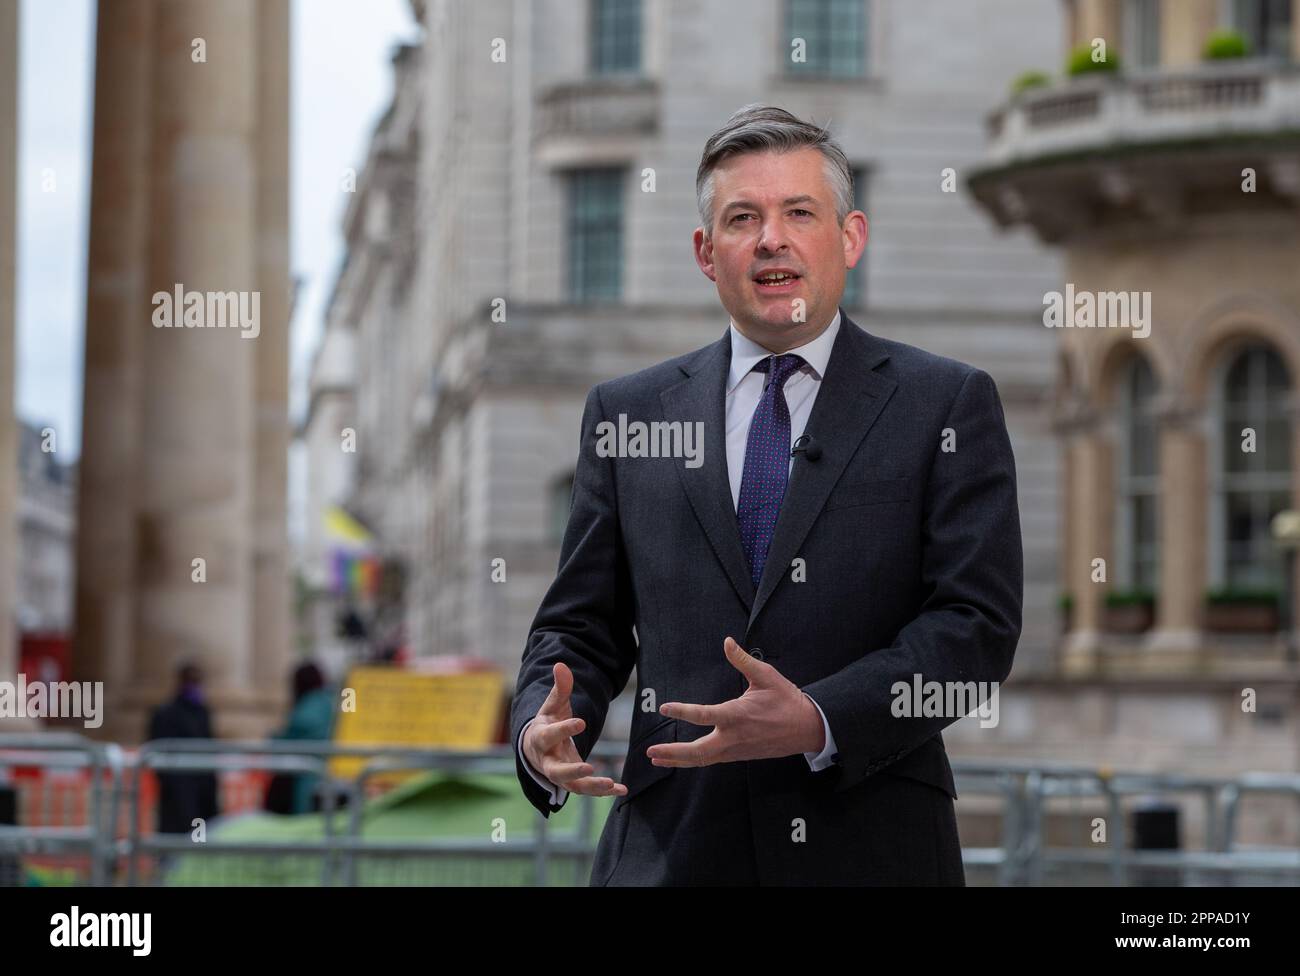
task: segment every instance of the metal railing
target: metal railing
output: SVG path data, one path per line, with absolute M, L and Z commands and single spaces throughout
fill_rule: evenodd
M 474 883 L 586 884 L 598 832 L 599 799 L 574 794 L 573 812 L 556 818 L 574 825 L 568 830 L 530 810 L 531 835 L 504 843 L 481 836 L 435 836 L 432 831 L 394 840 L 365 835 L 370 800 L 380 794 L 376 781 L 396 773 L 440 772 L 468 777 L 483 773 L 515 777 L 514 753 L 508 746 L 476 751 L 352 746 L 307 742 L 228 742 L 186 739 L 153 741 L 130 754 L 115 744 L 96 742 L 68 733 L 0 737 L 0 784 L 6 771 L 38 771 L 47 778 L 72 772 L 85 794 L 80 816 L 65 820 L 31 817 L 44 800 L 30 785 L 16 825 L 0 825 L 0 866 L 6 857 L 38 863 L 44 858 L 62 858 L 75 868 L 78 883 L 95 885 L 167 882 L 166 866 L 178 859 L 249 858 L 262 865 L 273 859 L 312 860 L 316 866 L 293 882 L 349 886 L 397 882 L 381 866 L 464 864 L 463 880 Z M 957 761 L 953 762 L 963 818 L 985 815 L 1000 831 L 998 845 L 963 848 L 964 863 L 975 873 L 1001 885 L 1090 884 L 1300 882 L 1300 844 L 1252 850 L 1240 842 L 1243 803 L 1264 796 L 1282 797 L 1293 815 L 1300 814 L 1300 774 L 1246 773 L 1231 778 L 1114 771 L 1074 763 Z M 323 785 L 318 837 L 234 838 L 221 828 L 198 844 L 187 834 L 149 833 L 146 784 L 151 776 L 182 772 L 213 772 L 229 778 L 252 771 L 315 776 Z M 1135 850 L 1129 842 L 1127 815 L 1138 799 L 1190 795 L 1199 799 L 1204 846 L 1197 849 Z M 598 767 L 614 769 L 626 752 L 624 743 L 599 744 L 590 758 Z M 345 781 L 330 777 L 330 760 L 348 757 L 363 760 L 358 773 Z M 1049 839 L 1049 829 L 1082 831 L 1069 844 Z M 1102 841 L 1096 838 L 1097 824 L 1105 825 Z

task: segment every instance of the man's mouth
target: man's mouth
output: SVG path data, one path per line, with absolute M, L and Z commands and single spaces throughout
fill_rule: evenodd
M 800 280 L 801 276 L 793 272 L 787 271 L 774 271 L 761 273 L 753 279 L 761 290 L 778 291 L 792 289 L 796 282 Z

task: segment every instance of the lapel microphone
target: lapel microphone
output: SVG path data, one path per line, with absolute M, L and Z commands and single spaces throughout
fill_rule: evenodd
M 822 455 L 822 447 L 815 442 L 811 435 L 805 433 L 796 439 L 790 456 L 802 454 L 808 462 L 817 462 Z

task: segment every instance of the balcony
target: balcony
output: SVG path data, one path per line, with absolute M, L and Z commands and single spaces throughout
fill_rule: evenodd
M 655 80 L 642 77 L 603 76 L 555 85 L 540 92 L 537 99 L 536 139 L 540 144 L 588 143 L 592 140 L 648 136 L 657 132 L 659 124 L 659 89 Z
M 988 117 L 990 144 L 983 164 L 970 178 L 971 191 L 1001 224 L 1029 223 L 1045 241 L 1057 242 L 1082 229 L 1129 218 L 1176 220 L 1201 210 L 1295 208 L 1300 197 L 1300 73 L 1293 66 L 1261 61 L 1244 61 L 1237 64 L 1113 76 L 1094 76 L 1023 93 Z M 1255 169 L 1257 184 L 1254 193 L 1242 193 L 1243 169 Z

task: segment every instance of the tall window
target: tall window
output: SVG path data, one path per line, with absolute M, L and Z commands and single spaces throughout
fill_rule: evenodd
M 866 292 L 867 253 L 864 251 L 856 267 L 846 271 L 845 288 L 841 304 L 847 308 L 860 307 L 865 304 Z M 870 170 L 865 166 L 853 167 L 853 209 L 866 211 L 867 185 Z
M 623 174 L 620 168 L 577 169 L 569 174 L 568 226 L 569 294 L 572 301 L 580 303 L 619 300 L 621 289 L 623 199 Z
M 794 76 L 859 77 L 865 74 L 867 45 L 867 0 L 785 0 L 785 28 L 783 57 L 787 73 Z M 803 60 L 794 60 L 794 39 L 802 39 Z
M 1232 0 L 1232 13 L 1233 27 L 1247 37 L 1252 55 L 1287 60 L 1292 58 L 1291 44 L 1292 0 Z
M 596 74 L 635 73 L 641 71 L 641 51 L 642 25 L 640 0 L 590 0 L 590 44 L 592 72 Z
M 1288 374 L 1279 356 L 1266 345 L 1252 345 L 1230 360 L 1223 374 L 1219 405 L 1220 443 L 1215 512 L 1218 533 L 1216 583 L 1230 589 L 1280 589 L 1283 584 L 1283 562 L 1270 534 L 1270 522 L 1278 512 L 1290 507 L 1291 433 L 1284 405 L 1288 392 Z
M 1145 357 L 1136 354 L 1127 364 L 1122 375 L 1118 401 L 1119 439 L 1116 468 L 1118 505 L 1116 523 L 1116 584 L 1123 589 L 1156 591 L 1159 572 L 1158 520 L 1159 474 L 1158 431 L 1153 408 L 1157 387 L 1153 371 Z
M 1151 68 L 1158 66 L 1160 58 L 1160 0 L 1125 0 L 1123 11 L 1123 41 L 1121 55 L 1136 67 Z

